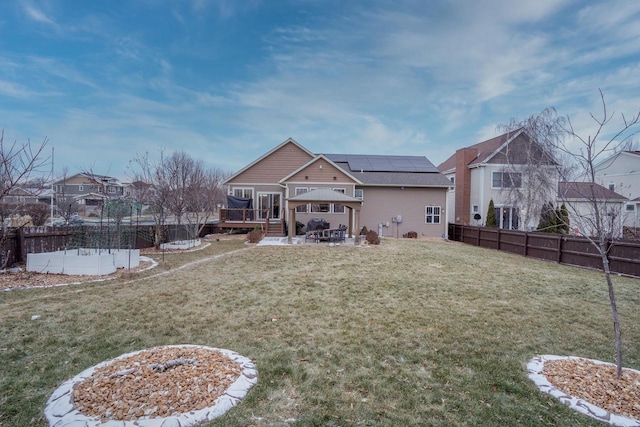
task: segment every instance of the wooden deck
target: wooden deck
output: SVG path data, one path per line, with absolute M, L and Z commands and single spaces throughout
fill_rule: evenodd
M 251 231 L 257 226 L 267 235 L 274 236 L 284 236 L 284 221 L 270 219 L 268 209 L 232 209 L 224 208 L 219 210 L 219 228 L 224 229 L 244 230 Z

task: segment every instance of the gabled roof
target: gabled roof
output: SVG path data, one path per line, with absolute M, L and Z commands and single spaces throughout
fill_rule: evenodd
M 450 182 L 425 156 L 404 156 L 370 155 L 334 154 L 325 154 L 333 163 L 348 173 L 363 185 L 384 186 L 445 187 L 450 186 Z
M 601 185 L 589 182 L 558 182 L 558 196 L 562 199 L 570 199 L 577 200 L 581 199 L 588 200 L 594 197 L 598 200 L 623 201 L 628 200 L 627 198 Z
M 313 202 L 341 203 L 352 202 L 362 203 L 362 200 L 328 188 L 318 188 L 289 198 L 288 201 Z
M 89 180 L 95 181 L 96 183 L 100 183 L 105 182 L 116 185 L 120 185 L 118 179 L 114 177 L 103 175 L 93 174 L 81 172 L 82 173 L 77 173 L 73 175 L 61 178 L 52 184 L 57 184 L 68 181 L 76 177 L 81 176 L 86 178 Z
M 470 146 L 464 148 L 475 149 L 476 151 L 476 157 L 470 162 L 467 165 L 482 163 L 488 160 L 492 157 L 511 141 L 523 132 L 523 128 L 518 130 L 506 133 Z M 438 170 L 443 172 L 455 169 L 456 165 L 456 155 L 455 153 L 438 166 Z
M 35 196 L 39 195 L 34 190 L 24 187 L 17 186 L 12 188 L 8 191 L 7 195 L 16 196 Z
M 252 167 L 275 152 L 279 150 L 284 146 L 288 144 L 293 144 L 304 152 L 308 153 L 310 157 L 315 157 L 315 155 L 303 146 L 291 138 L 289 138 L 283 142 L 257 159 L 252 162 L 228 178 L 224 180 L 222 184 L 226 184 Z
M 465 165 L 469 168 L 481 166 L 491 163 L 502 163 L 507 162 L 518 165 L 532 164 L 532 156 L 535 156 L 535 164 L 550 165 L 557 164 L 557 161 L 539 144 L 532 140 L 523 128 L 520 128 L 468 147 L 462 149 L 469 150 L 472 157 Z M 450 173 L 456 170 L 456 164 L 457 152 L 452 155 L 444 162 L 439 165 L 438 169 L 444 173 Z M 517 144 L 514 149 L 506 148 L 513 143 Z M 469 158 L 466 154 L 465 158 Z
M 341 172 L 360 185 L 361 183 L 359 180 L 351 174 L 335 163 L 330 159 L 324 155 L 320 154 L 288 175 L 283 178 L 278 182 L 284 183 L 296 174 L 310 166 L 321 159 L 324 160 Z
M 640 160 L 640 151 L 621 151 L 616 153 L 615 153 L 594 165 L 595 169 L 600 169 L 600 167 L 608 163 L 610 164 L 601 169 L 604 170 L 609 167 L 610 167 L 613 162 L 620 156 L 628 156 L 635 160 Z

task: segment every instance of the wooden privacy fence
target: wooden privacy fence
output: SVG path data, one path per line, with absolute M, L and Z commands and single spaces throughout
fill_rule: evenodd
M 603 266 L 601 257 L 594 246 L 586 239 L 581 237 L 534 232 L 529 232 L 453 224 L 449 224 L 449 239 L 479 246 L 564 264 L 602 270 Z M 612 241 L 609 244 L 609 254 L 610 268 L 612 272 L 636 277 L 640 277 L 640 242 Z
M 81 247 L 85 248 L 140 249 L 154 246 L 155 225 L 122 225 L 118 227 L 79 226 L 69 227 L 26 227 L 16 230 L 11 230 L 8 234 L 2 249 L 2 260 L 8 258 L 7 266 L 26 261 L 28 253 L 41 253 Z M 163 235 L 166 241 L 183 240 L 188 238 L 188 233 L 183 225 L 170 224 L 164 227 Z M 219 232 L 216 224 L 206 224 L 200 236 Z

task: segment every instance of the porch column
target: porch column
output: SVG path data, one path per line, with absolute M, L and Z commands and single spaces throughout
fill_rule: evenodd
M 355 226 L 356 232 L 355 239 L 354 243 L 358 245 L 360 244 L 360 231 L 359 233 L 360 227 L 359 228 L 360 218 L 360 209 L 358 206 L 355 211 Z
M 295 234 L 296 230 L 296 225 L 295 227 L 296 222 L 295 213 L 296 208 L 295 207 L 291 208 L 289 203 L 289 212 L 288 219 L 289 217 L 288 228 L 288 233 L 287 242 L 288 244 L 292 244 L 292 239 Z

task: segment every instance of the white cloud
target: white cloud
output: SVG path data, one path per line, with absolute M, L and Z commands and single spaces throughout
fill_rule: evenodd
M 57 23 L 43 12 L 43 11 L 31 5 L 28 4 L 23 6 L 23 11 L 25 12 L 26 16 L 35 21 L 41 23 L 50 25 L 56 28 L 58 27 Z

